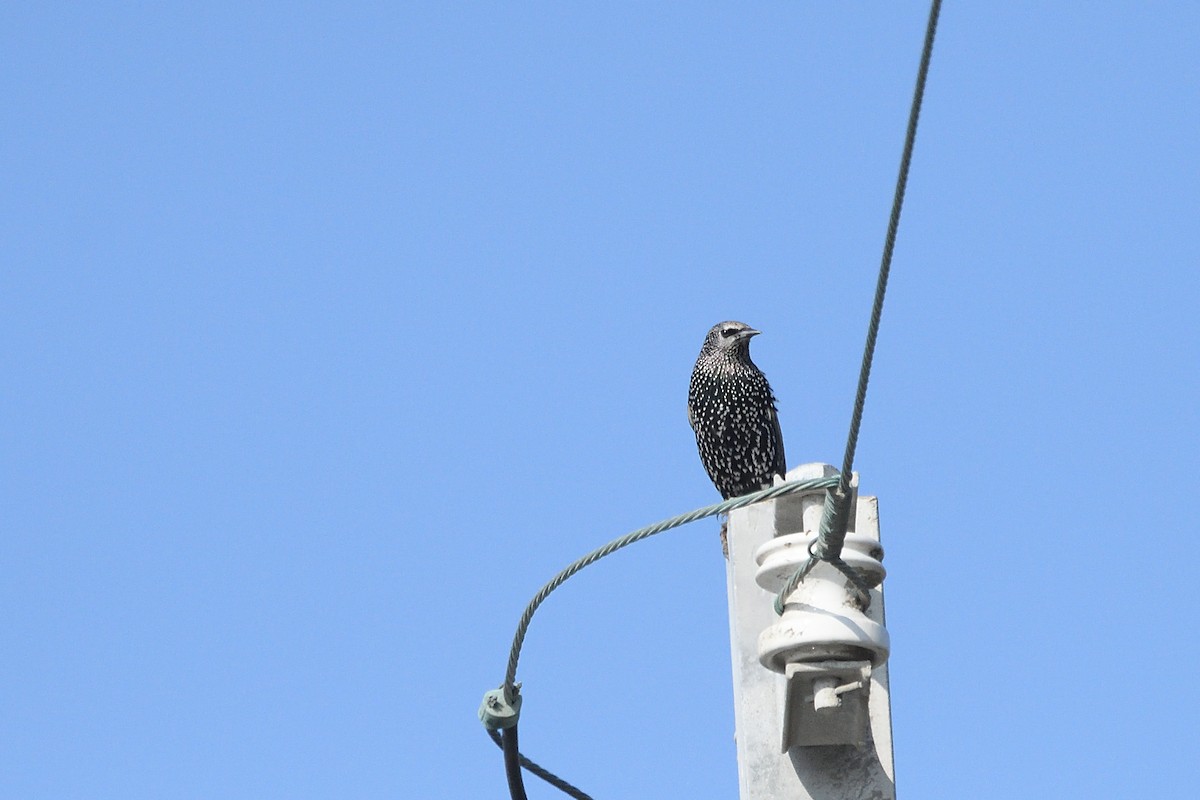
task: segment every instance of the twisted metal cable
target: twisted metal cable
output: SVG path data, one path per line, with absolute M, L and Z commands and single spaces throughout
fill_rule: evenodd
M 697 520 L 744 507 L 761 501 L 816 489 L 829 489 L 837 484 L 838 477 L 825 477 L 814 479 L 788 482 L 766 489 L 692 511 L 637 530 L 619 538 L 593 551 L 569 565 L 543 586 L 526 607 L 517 627 L 509 657 L 503 688 L 506 701 L 512 703 L 516 695 L 515 677 L 521 649 L 534 613 L 550 593 L 579 571 L 618 550 L 643 539 Z
M 785 600 L 805 578 L 819 559 L 834 564 L 848 578 L 869 603 L 869 595 L 857 573 L 840 559 L 846 534 L 853 465 L 881 317 L 923 98 L 941 6 L 941 0 L 932 0 L 899 169 L 861 365 L 845 452 L 837 486 L 827 494 L 816 550 L 805 564 L 793 574 L 776 598 L 774 605 L 777 614 L 782 614 Z
M 920 63 L 912 100 L 900 166 L 892 205 L 862 361 L 854 406 L 838 489 L 839 501 L 844 503 L 848 500 L 852 468 L 862 419 L 870 373 L 881 317 L 914 145 L 942 0 L 932 0 Z
M 871 366 L 876 343 L 910 166 L 942 0 L 932 0 L 923 48 L 911 105 L 901 161 L 885 241 L 874 301 L 865 345 L 850 428 L 839 485 L 839 494 L 848 497 L 853 463 L 865 402 Z

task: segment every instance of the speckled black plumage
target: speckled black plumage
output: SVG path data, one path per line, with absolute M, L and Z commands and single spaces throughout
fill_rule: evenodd
M 776 411 L 774 396 L 765 376 L 750 359 L 749 340 L 760 332 L 741 322 L 727 321 L 714 326 L 708 333 L 691 376 L 688 407 L 689 419 L 695 434 L 701 460 L 708 474 L 724 499 L 735 497 L 773 485 L 773 476 L 787 472 L 781 431 Z

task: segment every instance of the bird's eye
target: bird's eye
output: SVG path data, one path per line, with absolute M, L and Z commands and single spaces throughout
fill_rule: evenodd
M 723 329 L 721 333 L 723 337 L 728 338 L 733 336 L 739 331 L 735 328 L 731 327 Z

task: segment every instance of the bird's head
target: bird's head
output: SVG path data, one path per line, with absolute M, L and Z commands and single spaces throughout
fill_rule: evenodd
M 732 355 L 740 355 L 748 353 L 749 340 L 761 332 L 740 321 L 726 321 L 713 326 L 708 333 L 705 341 L 703 350 L 707 352 L 722 352 Z

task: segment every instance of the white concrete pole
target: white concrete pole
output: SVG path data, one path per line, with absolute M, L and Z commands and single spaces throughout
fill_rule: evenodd
M 895 791 L 886 657 L 889 649 L 884 623 L 882 591 L 874 587 L 867 612 L 860 611 L 846 579 L 827 563 L 818 564 L 787 601 L 782 619 L 773 611 L 774 593 L 793 569 L 807 557 L 806 549 L 819 528 L 825 492 L 770 500 L 730 513 L 728 529 L 728 581 L 740 800 L 895 800 Z M 877 503 L 875 497 L 855 497 L 843 559 L 866 572 L 871 585 L 882 579 Z M 788 481 L 836 475 L 834 466 L 807 463 L 788 472 Z

